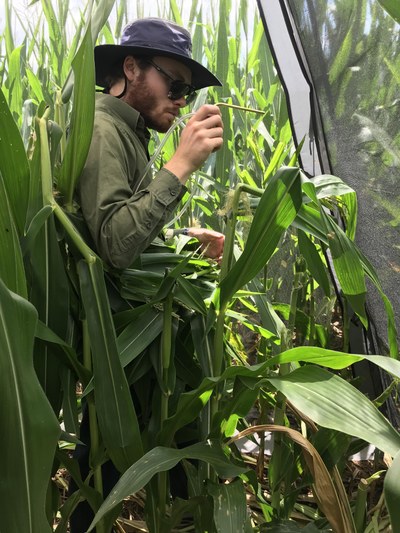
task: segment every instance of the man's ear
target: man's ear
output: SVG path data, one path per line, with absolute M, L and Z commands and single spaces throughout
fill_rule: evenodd
M 127 56 L 124 61 L 123 65 L 124 73 L 128 80 L 132 80 L 138 67 L 136 59 L 132 56 Z

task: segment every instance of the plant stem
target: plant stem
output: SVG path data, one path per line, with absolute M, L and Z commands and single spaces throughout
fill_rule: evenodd
M 52 184 L 53 179 L 52 176 L 50 152 L 48 143 L 47 122 L 50 112 L 50 108 L 47 108 L 39 121 L 41 157 L 42 191 L 42 196 L 44 205 L 51 205 L 55 214 L 61 223 L 75 245 L 82 254 L 84 259 L 89 263 L 96 261 L 96 257 L 92 250 L 88 247 L 69 218 L 54 199 Z
M 162 350 L 161 351 L 161 367 L 163 386 L 161 397 L 160 416 L 160 428 L 162 428 L 164 421 L 168 418 L 169 396 L 170 395 L 168 374 L 171 360 L 172 325 L 173 293 L 171 290 L 164 301 L 163 322 L 163 329 L 161 341 Z M 159 526 L 161 526 L 161 521 L 166 509 L 168 489 L 167 484 L 167 472 L 162 472 L 158 474 L 158 514 Z
M 42 196 L 44 205 L 53 203 L 52 176 L 51 160 L 48 140 L 47 123 L 50 113 L 50 109 L 48 106 L 39 120 L 40 141 L 41 173 Z
M 282 352 L 292 348 L 297 308 L 298 294 L 302 287 L 301 278 L 303 273 L 295 268 L 293 287 L 291 295 L 290 310 L 287 330 L 282 334 L 281 344 Z M 284 453 L 283 444 L 284 436 L 280 433 L 274 435 L 274 446 L 273 455 L 274 459 L 277 483 L 272 487 L 271 504 L 275 512 L 277 517 L 280 517 L 281 486 L 282 472 L 282 458 Z M 274 425 L 285 426 L 285 421 L 286 397 L 278 391 L 276 398 L 276 403 L 274 413 Z M 290 369 L 290 364 L 281 364 L 279 370 L 279 375 L 283 376 L 289 373 Z
M 66 150 L 66 134 L 65 119 L 63 111 L 64 103 L 63 105 L 61 89 L 56 92 L 55 107 L 55 121 L 61 128 L 63 132 L 60 143 L 60 160 L 63 161 Z
M 354 521 L 357 533 L 361 533 L 364 531 L 367 506 L 367 499 L 369 487 L 368 481 L 365 479 L 361 479 L 358 485 L 357 495 L 355 504 L 354 515 Z
M 310 278 L 309 286 L 310 292 L 310 323 L 309 342 L 309 346 L 314 346 L 315 342 L 316 329 L 315 310 L 314 284 L 314 282 L 313 278 Z
M 215 105 L 219 107 L 227 107 L 247 112 L 265 115 L 265 111 L 252 108 L 246 107 L 241 106 L 225 102 L 217 102 Z
M 63 227 L 68 234 L 74 244 L 82 255 L 86 262 L 90 264 L 95 262 L 97 259 L 97 257 L 91 249 L 85 242 L 69 218 L 61 207 L 53 200 L 51 202 L 54 212 L 54 213 L 61 223 Z

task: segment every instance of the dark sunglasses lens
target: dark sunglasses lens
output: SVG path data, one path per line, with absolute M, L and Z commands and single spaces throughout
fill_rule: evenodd
M 194 99 L 195 94 L 191 86 L 185 83 L 178 80 L 176 80 L 171 83 L 170 90 L 170 98 L 173 100 L 177 100 L 183 97 L 186 97 L 186 102 L 188 103 Z
M 186 99 L 186 103 L 189 104 L 195 100 L 196 96 L 196 92 L 193 90 L 191 90 L 187 96 Z

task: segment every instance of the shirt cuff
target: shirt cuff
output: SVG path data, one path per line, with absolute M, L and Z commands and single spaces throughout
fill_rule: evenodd
M 186 189 L 179 180 L 176 175 L 169 171 L 168 169 L 162 168 L 157 173 L 155 177 L 147 188 L 150 191 L 155 195 L 157 199 L 162 205 L 167 206 L 175 202 L 179 201 Z

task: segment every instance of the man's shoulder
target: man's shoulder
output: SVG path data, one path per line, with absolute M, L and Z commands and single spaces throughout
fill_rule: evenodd
M 95 120 L 103 121 L 118 127 L 125 126 L 131 130 L 135 131 L 137 129 L 140 113 L 124 102 L 113 96 L 104 94 L 96 95 Z

